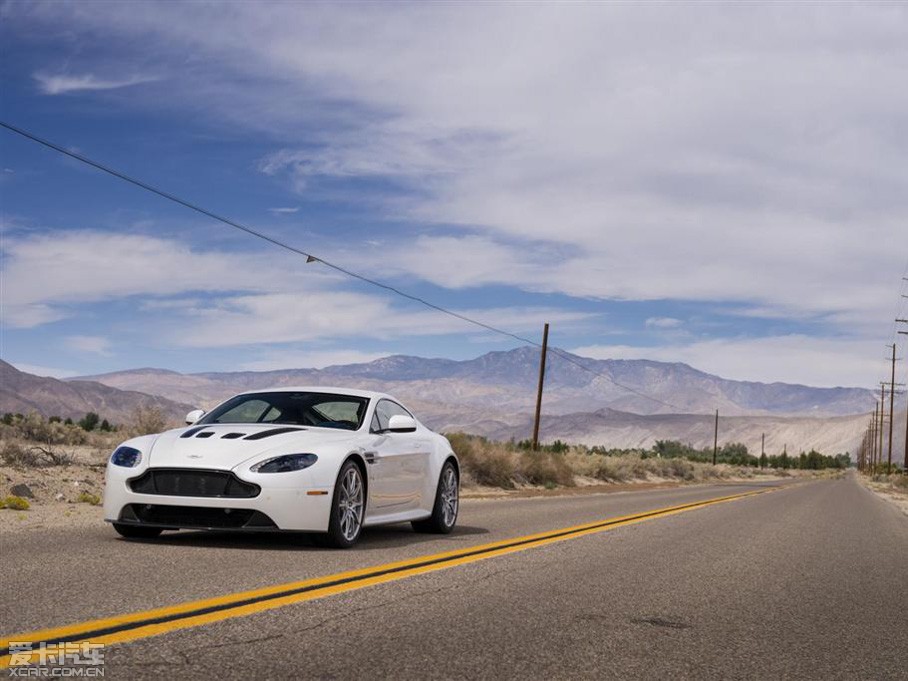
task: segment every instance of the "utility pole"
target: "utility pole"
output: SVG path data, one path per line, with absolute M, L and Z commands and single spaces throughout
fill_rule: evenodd
M 760 466 L 761 470 L 764 466 L 765 448 L 765 432 L 761 434 L 761 451 Z
M 878 464 L 881 465 L 882 461 L 882 455 L 884 451 L 884 432 L 885 400 L 885 383 L 881 383 L 881 400 L 880 404 L 879 427 L 878 440 L 879 438 L 878 457 Z
M 903 459 L 903 472 L 908 476 L 908 408 L 906 408 L 906 426 L 905 449 Z M 896 323 L 903 323 L 908 324 L 908 319 L 896 319 Z M 899 330 L 897 334 L 908 336 L 908 331 L 903 331 Z M 906 403 L 906 407 L 908 407 L 908 403 Z M 905 281 L 908 281 L 907 277 Z
M 871 473 L 875 472 L 875 469 L 877 461 L 877 433 L 879 429 L 878 423 L 879 421 L 879 403 L 875 401 L 873 417 L 871 424 Z
M 867 439 L 868 463 L 868 467 L 872 465 L 872 453 L 873 431 L 873 421 L 875 417 L 875 406 L 874 408 L 874 412 L 871 416 L 871 420 L 868 426 Z
M 717 455 L 718 429 L 719 411 L 720 410 L 716 409 L 715 418 L 714 443 L 713 465 L 715 466 L 717 463 Z
M 862 473 L 867 471 L 868 455 L 869 429 L 869 425 L 862 440 L 860 463 L 860 467 L 859 469 Z
M 891 476 L 892 470 L 893 431 L 894 417 L 894 400 L 896 384 L 895 379 L 896 355 L 896 343 L 892 344 L 891 378 L 890 387 L 889 442 L 887 470 L 887 474 Z
M 549 329 L 549 324 L 545 322 L 544 327 L 543 337 L 540 360 L 540 365 L 535 415 L 532 444 L 533 450 L 538 450 L 539 444 L 539 433 L 542 401 L 545 373 L 547 350 L 547 345 Z

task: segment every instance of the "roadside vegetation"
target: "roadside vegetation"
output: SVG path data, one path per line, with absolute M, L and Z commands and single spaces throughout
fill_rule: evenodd
M 889 474 L 881 471 L 875 472 L 865 472 L 859 477 L 866 487 L 881 497 L 892 503 L 908 516 L 908 472 L 903 467 L 893 464 L 893 473 Z
M 78 420 L 56 416 L 44 417 L 36 413 L 4 413 L 0 419 L 0 465 L 17 468 L 65 466 L 74 463 L 79 456 L 88 453 L 104 456 L 121 441 L 139 435 L 161 431 L 172 425 L 161 411 L 153 408 L 140 408 L 133 412 L 128 422 L 123 424 L 113 424 L 96 413 L 90 412 Z
M 101 503 L 104 469 L 109 455 L 119 442 L 138 435 L 161 431 L 172 426 L 164 414 L 155 409 L 140 409 L 133 412 L 126 423 L 114 424 L 97 413 L 89 413 L 78 419 L 55 417 L 46 418 L 36 413 L 22 414 L 7 413 L 0 416 L 0 509 L 30 512 L 14 516 L 21 519 L 32 513 L 45 502 L 58 502 L 96 506 Z
M 462 463 L 464 485 L 503 489 L 536 488 L 556 489 L 607 483 L 678 481 L 687 482 L 748 478 L 760 475 L 790 476 L 794 470 L 828 470 L 839 471 L 851 465 L 848 455 L 827 456 L 813 451 L 790 457 L 787 453 L 759 458 L 750 454 L 744 444 L 727 444 L 718 452 L 718 465 L 712 466 L 712 450 L 699 450 L 675 441 L 659 441 L 650 449 L 619 449 L 570 445 L 557 440 L 534 451 L 528 442 L 494 442 L 481 437 L 454 432 L 447 435 Z M 0 423 L 0 508 L 27 510 L 33 502 L 55 501 L 92 506 L 100 504 L 104 469 L 109 454 L 120 441 L 142 434 L 158 432 L 174 425 L 157 409 L 138 409 L 126 423 L 115 424 L 92 412 L 80 419 L 48 418 L 35 414 L 3 414 Z M 893 476 L 897 485 L 908 487 L 907 476 Z
M 829 456 L 813 451 L 794 456 L 786 454 L 758 457 L 749 454 L 745 445 L 738 443 L 728 444 L 719 450 L 716 467 L 712 465 L 712 450 L 698 450 L 676 441 L 659 441 L 650 449 L 619 449 L 566 444 L 558 440 L 533 451 L 529 442 L 493 442 L 484 438 L 460 433 L 448 433 L 448 437 L 463 466 L 465 484 L 512 489 L 525 486 L 568 487 L 580 484 L 673 480 L 692 482 L 734 478 L 750 478 L 759 475 L 786 476 L 793 470 L 825 470 L 840 471 L 850 466 L 850 456 L 846 454 Z

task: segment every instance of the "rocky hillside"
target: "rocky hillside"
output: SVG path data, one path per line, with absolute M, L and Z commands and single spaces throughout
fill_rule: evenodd
M 25 413 L 35 411 L 46 416 L 56 416 L 80 419 L 88 412 L 92 411 L 115 423 L 125 423 L 137 407 L 154 407 L 160 409 L 169 417 L 176 420 L 181 419 L 191 407 L 160 396 L 144 394 L 133 390 L 121 390 L 98 382 L 83 380 L 63 381 L 53 378 L 37 376 L 23 372 L 0 359 L 0 412 Z

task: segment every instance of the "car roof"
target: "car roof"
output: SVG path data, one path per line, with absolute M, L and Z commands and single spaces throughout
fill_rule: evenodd
M 398 402 L 397 398 L 387 394 L 380 392 L 338 387 L 326 386 L 274 386 L 276 387 L 265 388 L 246 391 L 238 394 L 251 394 L 277 392 L 307 392 L 327 394 L 336 394 L 357 397 L 378 399 L 385 398 Z

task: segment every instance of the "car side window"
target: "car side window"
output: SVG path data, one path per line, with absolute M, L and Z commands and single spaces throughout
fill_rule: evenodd
M 390 400 L 385 399 L 379 401 L 376 407 L 371 427 L 374 432 L 384 432 L 389 426 L 390 418 L 395 415 L 404 415 L 412 418 L 412 415 L 400 405 Z

